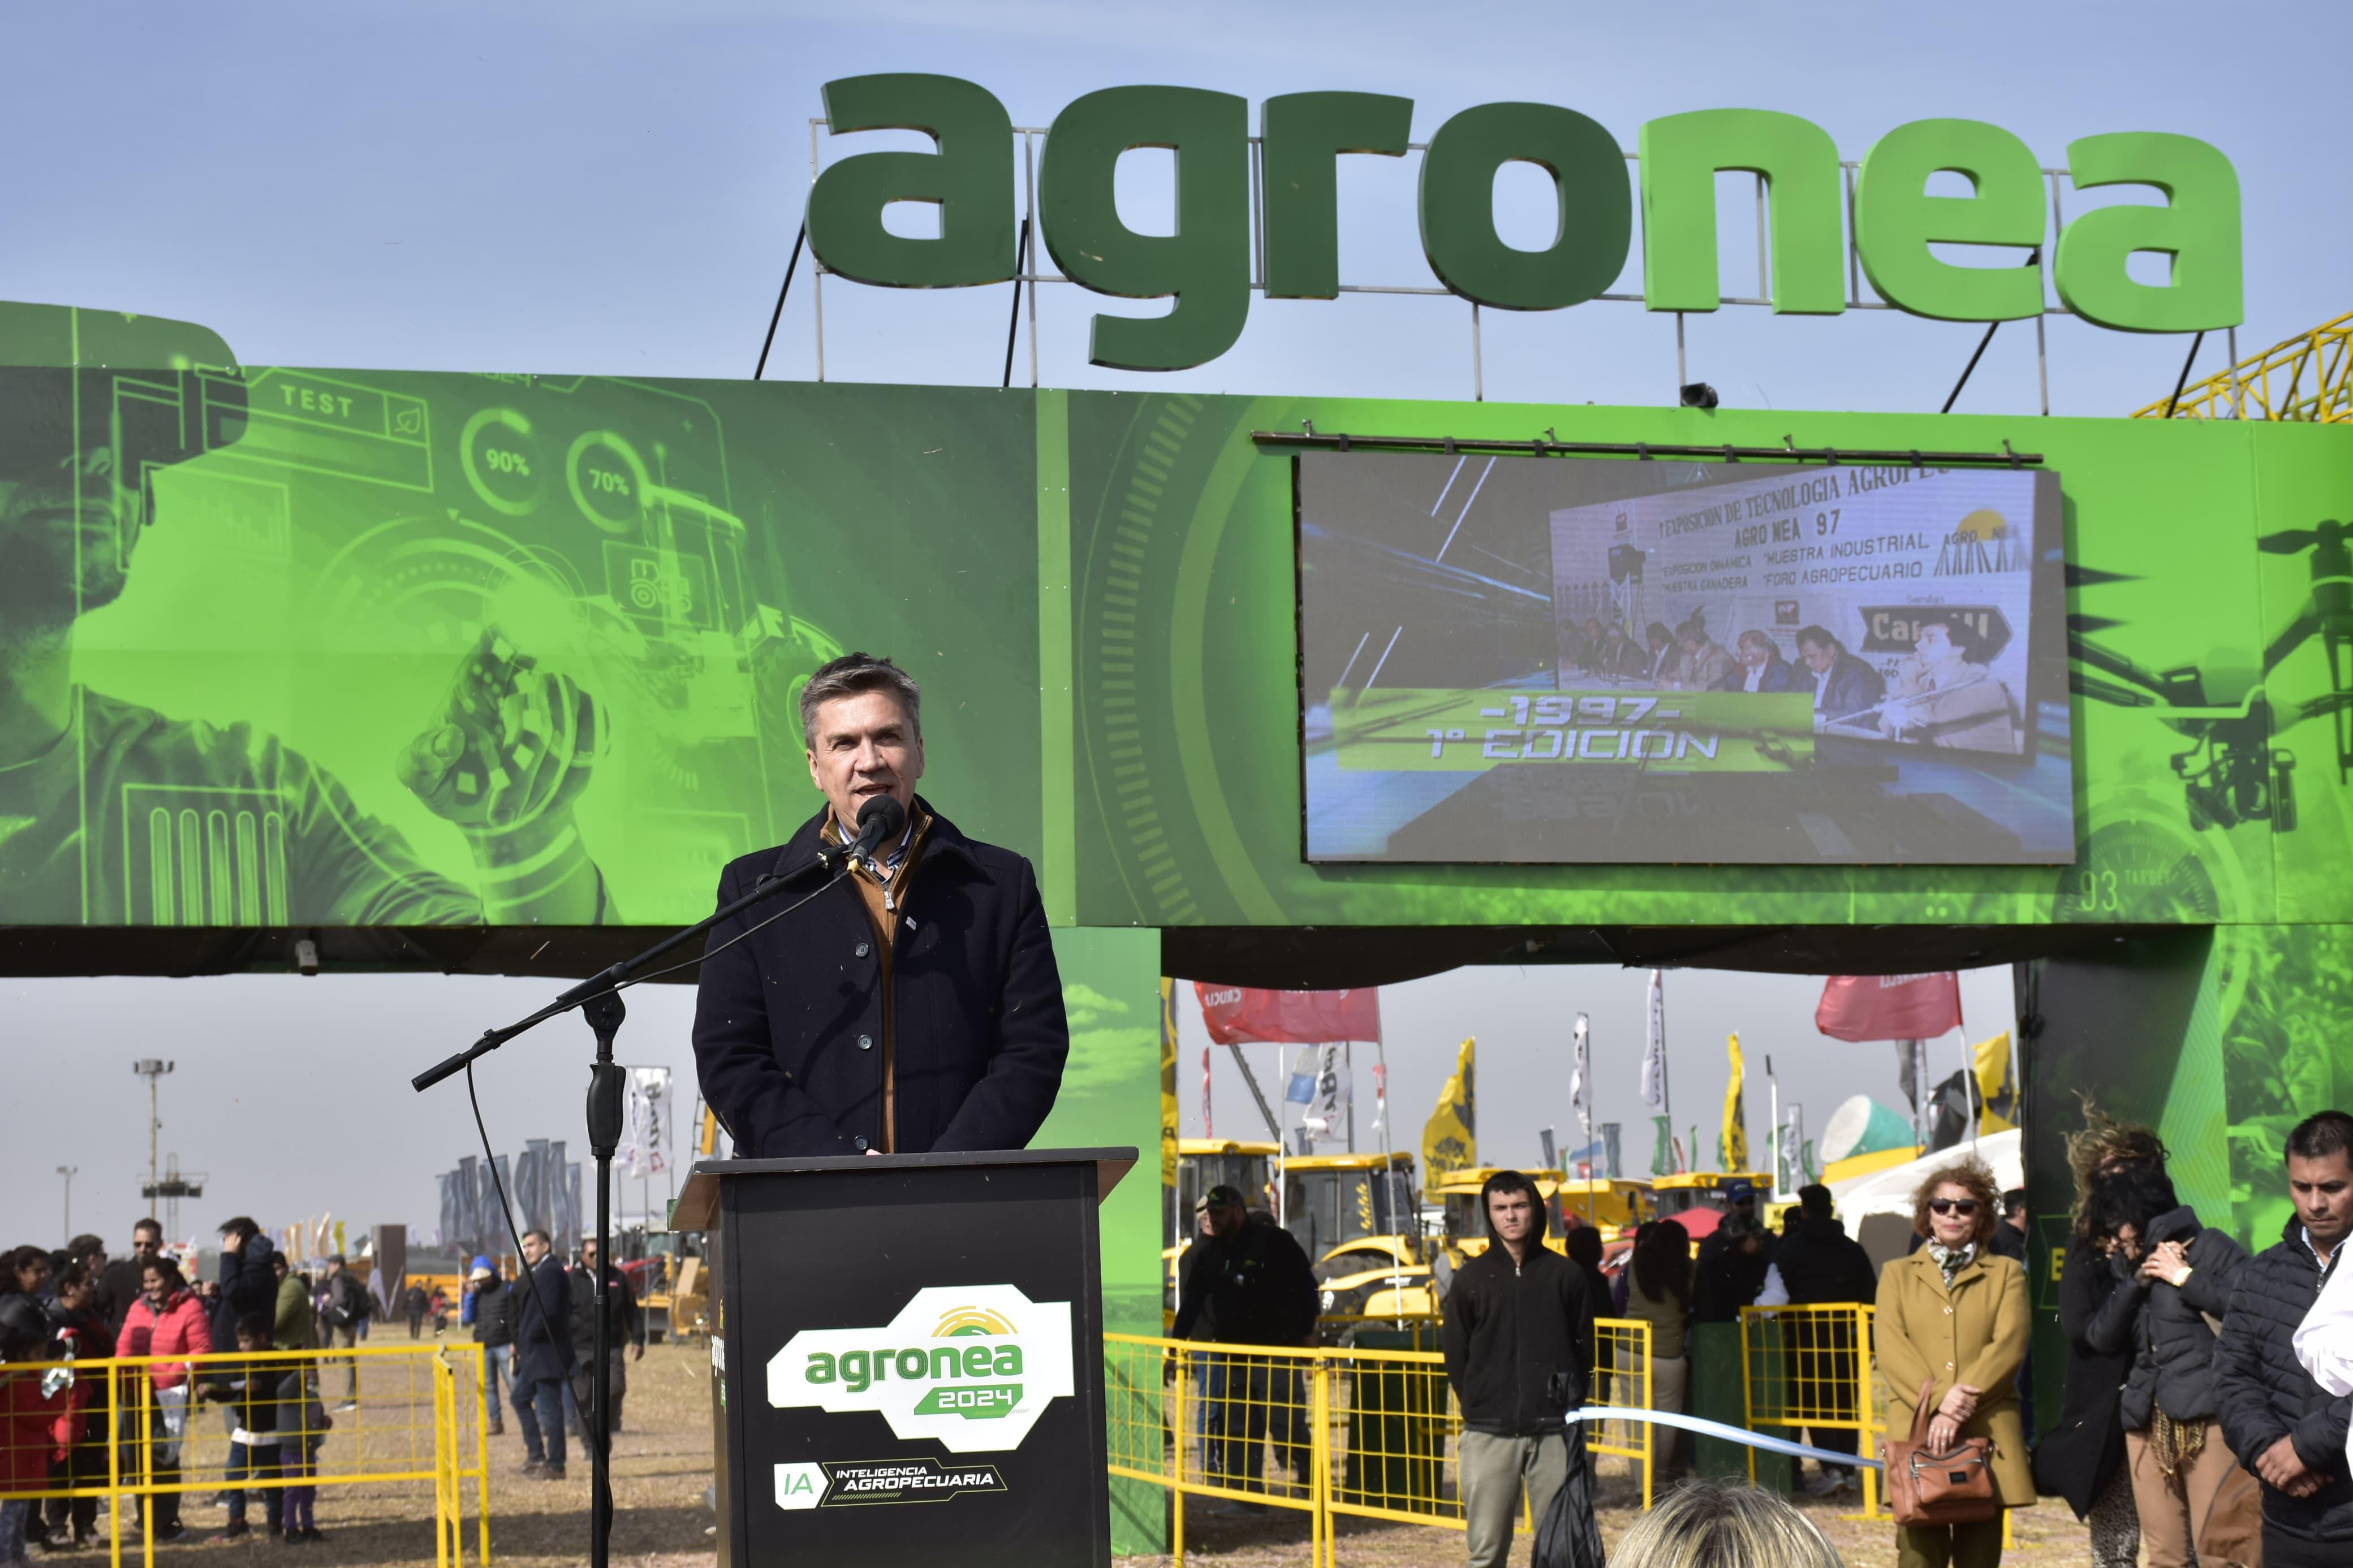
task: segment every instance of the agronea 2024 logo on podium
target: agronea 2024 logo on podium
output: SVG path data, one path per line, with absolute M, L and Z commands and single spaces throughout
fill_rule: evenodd
M 830 1413 L 879 1412 L 900 1440 L 933 1438 L 952 1453 L 1005 1452 L 1018 1448 L 1050 1400 L 1075 1394 L 1070 1302 L 1032 1302 L 1014 1286 L 930 1287 L 917 1292 L 890 1323 L 875 1329 L 804 1330 L 793 1335 L 766 1364 L 768 1402 L 776 1408 L 814 1406 Z

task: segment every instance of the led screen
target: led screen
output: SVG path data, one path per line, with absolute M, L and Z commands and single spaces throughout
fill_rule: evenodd
M 2065 864 L 2074 859 L 2058 476 L 2037 469 L 1361 453 L 1302 456 L 1297 486 L 1306 858 L 1318 861 Z

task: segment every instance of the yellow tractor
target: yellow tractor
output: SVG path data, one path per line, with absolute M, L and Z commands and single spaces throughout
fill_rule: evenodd
M 1606 1237 L 1616 1237 L 1654 1216 L 1656 1204 L 1651 1182 L 1640 1178 L 1569 1178 L 1559 1184 L 1556 1194 L 1557 1207 L 1565 1215 L 1600 1228 Z
M 1724 1191 L 1735 1184 L 1747 1183 L 1761 1197 L 1772 1190 L 1771 1174 L 1760 1172 L 1693 1172 L 1656 1177 L 1652 1184 L 1658 1216 L 1668 1218 L 1699 1206 L 1722 1206 Z
M 1284 1225 L 1305 1251 L 1322 1285 L 1326 1333 L 1343 1335 L 1358 1321 L 1401 1322 L 1435 1317 L 1436 1299 L 1419 1232 L 1419 1211 L 1414 1196 L 1414 1163 L 1410 1152 L 1292 1156 L 1282 1164 Z

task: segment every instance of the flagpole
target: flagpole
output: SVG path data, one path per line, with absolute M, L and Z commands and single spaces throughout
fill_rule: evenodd
M 1965 1089 L 1965 1104 L 1969 1110 L 1970 1140 L 1972 1155 L 1978 1153 L 1981 1093 L 1975 1073 L 1974 1050 L 1967 1037 L 1967 1031 L 1964 1027 L 1959 1030 L 1961 1053 L 1963 1058 L 1963 1079 Z

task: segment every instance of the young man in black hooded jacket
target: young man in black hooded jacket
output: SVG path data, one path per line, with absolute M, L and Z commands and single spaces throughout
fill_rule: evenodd
M 1524 1489 L 1532 1517 L 1540 1520 L 1569 1474 L 1570 1448 L 1563 1416 L 1583 1404 L 1592 1356 L 1595 1308 L 1580 1267 L 1543 1246 L 1546 1214 L 1532 1181 L 1516 1171 L 1503 1171 L 1486 1180 L 1480 1197 L 1492 1242 L 1486 1250 L 1457 1269 L 1443 1306 L 1443 1342 L 1446 1368 L 1464 1420 L 1458 1455 L 1471 1568 L 1504 1568 Z

